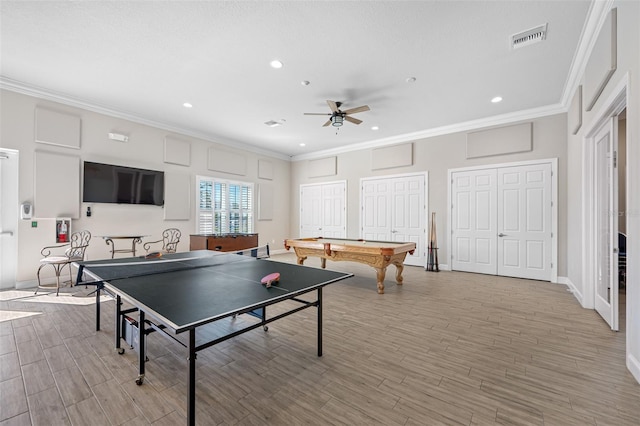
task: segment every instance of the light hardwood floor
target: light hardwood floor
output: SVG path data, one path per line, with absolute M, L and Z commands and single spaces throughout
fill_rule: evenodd
M 375 270 L 359 264 L 327 262 L 329 268 L 354 272 L 355 278 L 328 286 L 324 292 L 324 357 L 316 357 L 316 310 L 307 310 L 271 324 L 268 332 L 257 329 L 197 354 L 197 423 L 203 425 L 231 424 L 250 425 L 451 425 L 518 424 L 527 425 L 640 425 L 640 387 L 625 367 L 625 332 L 612 333 L 596 312 L 581 308 L 565 286 L 544 282 L 451 272 L 432 273 L 416 267 L 405 267 L 403 286 L 396 286 L 389 272 L 384 296 L 376 293 Z M 135 386 L 137 354 L 130 350 L 119 356 L 113 351 L 113 300 L 103 304 L 102 331 L 95 333 L 94 304 L 34 303 L 32 298 L 0 300 L 0 310 L 37 314 L 0 322 L 0 425 L 178 425 L 186 423 L 186 360 L 181 346 L 154 334 L 149 335 L 147 373 L 143 386 Z M 220 333 L 254 320 L 245 315 L 219 324 L 213 332 Z M 82 300 L 83 287 L 63 290 Z M 295 261 L 294 255 L 274 255 L 274 260 Z M 318 267 L 319 259 L 308 259 L 307 264 Z M 37 299 L 55 301 L 55 296 L 43 295 Z

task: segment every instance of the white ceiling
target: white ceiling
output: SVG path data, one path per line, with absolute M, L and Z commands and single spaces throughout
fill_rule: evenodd
M 489 117 L 524 117 L 564 108 L 575 58 L 591 8 L 591 1 L 131 1 L 55 1 L 33 2 L 1 1 L 1 87 L 31 93 L 215 141 L 295 159 L 356 146 L 405 140 L 439 129 L 455 128 L 462 123 L 481 123 Z M 366 104 L 372 109 L 353 116 L 364 121 L 362 125 L 347 123 L 339 129 L 321 126 L 329 117 L 302 115 L 306 112 L 328 112 L 327 99 L 343 102 L 343 110 Z M 510 48 L 509 36 L 548 22 L 547 40 L 516 50 Z M 284 62 L 284 68 L 277 70 L 268 66 L 273 58 Z M 268 127 L 264 122 L 285 120 L 282 126 Z M 497 95 L 505 100 L 495 105 L 489 101 Z M 194 105 L 190 110 L 182 106 L 185 101 Z

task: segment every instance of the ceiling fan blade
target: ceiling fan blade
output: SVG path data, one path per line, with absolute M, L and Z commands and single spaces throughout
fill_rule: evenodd
M 360 112 L 368 111 L 370 110 L 369 106 L 366 105 L 358 107 L 349 109 L 345 111 L 342 112 L 345 114 L 352 114 Z
M 328 104 L 332 112 L 334 112 L 334 113 L 339 111 L 338 107 L 335 101 L 327 100 L 327 104 Z
M 349 116 L 345 116 L 344 119 L 354 124 L 358 124 L 362 123 L 362 120 L 357 119 Z
M 333 115 L 330 113 L 302 113 L 305 115 Z
M 323 127 L 327 127 L 327 126 L 331 125 L 332 122 L 330 118 L 326 123 L 323 124 Z

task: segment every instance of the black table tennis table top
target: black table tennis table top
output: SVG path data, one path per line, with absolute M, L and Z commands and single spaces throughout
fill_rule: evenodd
M 159 320 L 177 333 L 226 317 L 282 301 L 352 276 L 350 274 L 234 254 L 214 254 L 209 251 L 194 251 L 170 254 L 154 259 L 139 257 L 78 262 L 85 272 L 95 280 L 104 281 L 105 287 Z M 273 272 L 281 273 L 279 282 L 268 288 L 260 282 L 261 278 Z

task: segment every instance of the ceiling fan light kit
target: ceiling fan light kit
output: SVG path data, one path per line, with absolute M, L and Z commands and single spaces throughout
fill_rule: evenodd
M 334 127 L 341 127 L 344 123 L 345 120 L 357 125 L 361 124 L 363 121 L 350 116 L 352 114 L 368 111 L 371 109 L 366 105 L 350 109 L 343 111 L 339 109 L 342 103 L 329 100 L 326 101 L 331 111 L 330 113 L 304 113 L 304 115 L 329 115 L 330 117 L 328 121 L 323 124 L 323 128 L 330 125 Z

